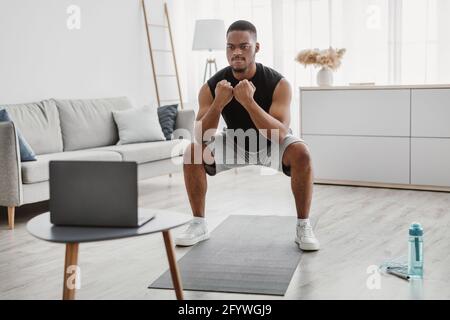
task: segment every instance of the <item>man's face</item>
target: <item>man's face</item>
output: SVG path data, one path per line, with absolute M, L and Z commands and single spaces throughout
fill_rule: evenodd
M 242 73 L 245 72 L 250 65 L 255 62 L 255 56 L 259 49 L 259 43 L 255 42 L 254 35 L 247 31 L 230 31 L 227 36 L 227 50 L 226 48 L 228 62 L 234 72 Z

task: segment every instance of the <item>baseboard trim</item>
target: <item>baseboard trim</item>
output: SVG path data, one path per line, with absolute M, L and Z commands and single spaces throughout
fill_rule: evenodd
M 429 191 L 450 192 L 450 187 L 421 185 L 405 184 L 381 183 L 362 181 L 338 180 L 316 179 L 314 181 L 315 184 L 337 185 L 350 186 L 356 186 L 371 187 L 382 188 L 401 189 L 416 190 Z

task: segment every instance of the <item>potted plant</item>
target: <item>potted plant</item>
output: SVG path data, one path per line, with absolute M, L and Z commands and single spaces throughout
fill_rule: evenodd
M 346 50 L 345 48 L 339 49 L 330 48 L 322 50 L 316 49 L 306 49 L 299 52 L 295 60 L 305 66 L 309 65 L 313 65 L 316 67 L 322 67 L 317 74 L 317 84 L 320 86 L 331 86 L 333 82 L 333 78 L 332 71 L 335 71 L 341 64 L 341 60 Z

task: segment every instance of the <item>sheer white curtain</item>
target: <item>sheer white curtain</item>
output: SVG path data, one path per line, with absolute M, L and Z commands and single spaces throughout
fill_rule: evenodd
M 245 19 L 254 23 L 258 31 L 258 39 L 261 44 L 261 51 L 257 56 L 257 60 L 280 71 L 290 82 L 294 90 L 291 119 L 291 127 L 298 134 L 298 87 L 314 85 L 317 70 L 311 67 L 305 68 L 293 60 L 299 51 L 306 48 L 326 48 L 330 46 L 347 49 L 341 68 L 334 75 L 334 84 L 339 85 L 362 82 L 373 82 L 377 84 L 403 84 L 450 83 L 450 10 L 450 1 L 446 0 L 172 0 L 173 6 L 178 13 L 178 54 L 184 79 L 185 98 L 196 109 L 198 90 L 202 84 L 204 63 L 208 53 L 195 52 L 191 51 L 195 20 L 209 18 L 224 19 L 227 28 L 234 20 Z M 225 52 L 215 52 L 219 69 L 227 65 Z
M 282 37 L 275 37 L 274 50 L 283 52 L 279 55 L 275 55 L 275 64 L 291 82 L 295 89 L 295 104 L 292 110 L 293 128 L 298 129 L 298 86 L 316 85 L 316 76 L 317 70 L 311 67 L 305 68 L 293 60 L 297 52 L 306 48 L 326 48 L 330 46 L 347 49 L 341 68 L 334 75 L 334 85 L 346 85 L 350 83 L 371 82 L 378 84 L 427 84 L 450 83 L 450 19 L 450 1 L 444 0 L 284 0 L 275 2 L 282 6 L 281 13 L 274 17 L 274 24 L 281 23 Z
M 400 81 L 403 83 L 450 83 L 450 1 L 444 0 L 405 0 L 401 2 L 402 22 L 401 36 L 398 40 L 401 50 L 401 71 Z
M 347 84 L 351 82 L 374 82 L 378 84 L 386 84 L 439 83 L 450 82 L 450 72 L 448 59 L 450 43 L 450 2 L 446 0 L 283 0 L 283 28 L 285 34 L 283 38 L 284 63 L 293 66 L 292 58 L 300 49 L 332 46 L 348 48 L 342 66 L 335 75 L 335 84 Z M 315 70 L 304 70 L 300 67 L 295 76 L 297 83 L 304 85 L 315 85 Z

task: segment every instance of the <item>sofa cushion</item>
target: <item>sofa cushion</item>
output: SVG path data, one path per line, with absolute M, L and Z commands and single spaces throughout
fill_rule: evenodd
M 189 143 L 189 140 L 179 139 L 180 140 L 158 141 L 132 144 L 111 146 L 94 149 L 91 151 L 104 150 L 119 152 L 123 156 L 123 161 L 134 161 L 139 164 L 154 161 L 171 158 L 175 156 L 179 156 L 183 154 L 185 149 Z
M 21 133 L 36 155 L 49 153 L 62 152 L 63 150 L 63 146 L 60 123 L 59 114 L 54 101 L 50 100 L 45 100 L 40 102 L 8 105 L 2 105 L 1 107 L 7 110 L 8 113 L 15 125 Z
M 52 160 L 78 160 L 101 161 L 122 161 L 122 157 L 119 153 L 103 150 L 105 151 L 96 151 L 84 150 L 82 151 L 62 152 L 58 153 L 39 155 L 37 157 L 37 161 L 31 162 L 26 162 L 22 163 L 22 182 L 25 184 L 35 183 L 49 180 L 49 162 Z
M 58 109 L 61 123 L 62 137 L 64 144 L 64 151 L 70 151 L 91 148 L 116 144 L 118 140 L 117 128 L 113 118 L 112 111 L 123 110 L 132 108 L 130 101 L 125 97 L 117 98 L 94 99 L 74 100 L 54 100 Z

